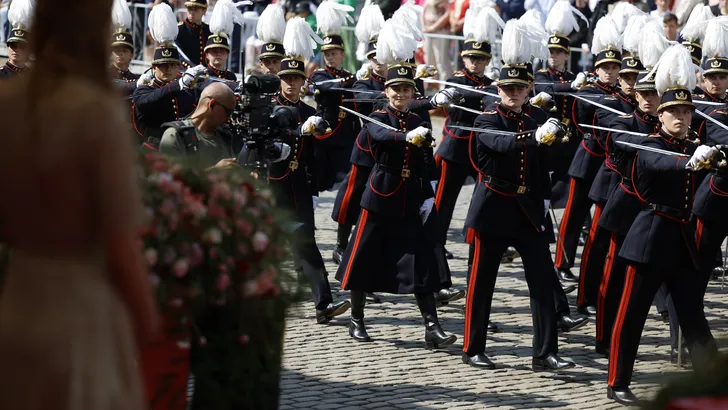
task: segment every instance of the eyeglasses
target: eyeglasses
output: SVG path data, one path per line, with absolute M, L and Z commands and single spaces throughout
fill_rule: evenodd
M 214 106 L 219 106 L 223 108 L 228 118 L 233 114 L 234 110 L 234 108 L 229 108 L 220 103 L 214 99 L 213 99 L 209 97 L 205 97 L 211 100 L 211 104 Z

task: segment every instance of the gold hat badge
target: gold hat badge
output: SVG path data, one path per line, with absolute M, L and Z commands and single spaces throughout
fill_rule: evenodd
M 675 98 L 678 100 L 683 101 L 687 100 L 688 96 L 684 91 L 680 91 L 676 93 L 675 94 Z
M 400 75 L 407 75 L 409 71 L 408 71 L 406 67 L 402 67 L 396 72 Z
M 472 48 L 475 49 L 481 49 L 482 47 L 482 43 L 478 42 L 474 42 L 473 44 L 472 42 Z
M 289 63 L 289 67 L 292 68 L 298 68 L 299 64 L 296 60 L 291 60 Z
M 168 49 L 164 49 L 161 54 L 164 57 L 171 57 L 172 55 L 172 51 Z
M 608 51 L 605 53 L 605 57 L 608 58 L 615 58 L 616 56 L 615 52 L 613 51 Z
M 549 41 L 550 41 L 550 43 L 554 44 L 558 44 L 559 42 L 559 38 L 555 36 L 552 36 Z
M 328 44 L 332 43 L 333 40 L 332 37 L 328 37 L 327 35 L 324 40 L 324 44 Z
M 116 36 L 116 40 L 119 41 L 123 41 L 125 40 L 125 36 L 122 34 L 120 34 Z
M 720 68 L 721 66 L 721 62 L 718 60 L 716 59 L 712 61 L 710 65 L 712 69 L 713 68 Z
M 637 66 L 638 63 L 637 60 L 631 59 L 630 58 L 627 62 L 627 66 L 629 67 L 633 67 Z
M 23 30 L 14 30 L 13 33 L 14 36 L 17 37 L 24 37 L 25 33 Z
M 508 76 L 511 77 L 518 77 L 519 75 L 519 71 L 517 69 L 513 69 L 508 71 Z
M 273 44 L 267 44 L 265 48 L 266 48 L 266 51 L 274 51 L 275 49 L 275 45 Z

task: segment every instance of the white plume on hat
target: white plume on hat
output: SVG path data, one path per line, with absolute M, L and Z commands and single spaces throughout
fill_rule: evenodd
M 645 15 L 645 13 L 631 3 L 624 1 L 618 1 L 612 11 L 610 16 L 614 22 L 620 34 L 624 32 L 628 23 L 629 19 L 633 16 Z
M 702 45 L 703 52 L 703 56 L 710 58 L 717 57 L 728 58 L 728 16 L 720 16 L 712 19 L 707 22 L 707 26 L 705 30 L 705 34 Z
M 168 44 L 174 42 L 178 34 L 178 28 L 176 15 L 170 6 L 165 3 L 160 3 L 152 8 L 148 18 L 148 23 L 151 36 L 157 43 L 164 44 Z
M 399 21 L 407 26 L 407 30 L 411 32 L 419 41 L 423 40 L 423 33 L 421 17 L 423 7 L 415 5 L 414 0 L 409 0 L 393 13 L 393 18 L 396 16 Z
M 380 8 L 377 4 L 367 4 L 362 9 L 357 23 L 355 29 L 356 36 L 359 42 L 366 43 L 377 37 L 385 22 L 383 15 Z
M 535 9 L 529 9 L 519 20 L 521 29 L 526 39 L 530 44 L 530 52 L 532 57 L 544 60 L 550 55 L 547 47 L 547 39 L 548 35 L 545 30 L 542 24 L 541 14 Z
M 353 18 L 348 14 L 354 11 L 353 7 L 337 3 L 335 0 L 323 0 L 316 10 L 316 16 L 318 31 L 319 32 L 325 35 L 340 34 L 342 26 L 354 22 Z
M 118 30 L 125 30 L 130 28 L 132 23 L 132 16 L 128 5 L 125 0 L 114 0 L 114 3 L 112 7 L 112 23 L 114 28 Z
M 466 14 L 466 19 L 464 23 L 463 33 L 466 39 L 472 39 L 477 42 L 481 43 L 485 42 L 494 44 L 499 34 L 505 26 L 505 23 L 497 13 L 494 8 L 489 5 L 481 8 L 477 15 L 472 15 L 468 21 Z
M 517 19 L 510 19 L 505 25 L 503 33 L 502 50 L 501 54 L 505 65 L 524 65 L 530 61 L 531 54 L 531 44 L 525 35 L 525 31 L 521 22 Z
M 608 49 L 613 49 L 621 52 L 622 48 L 622 39 L 617 26 L 610 16 L 604 16 L 598 20 L 594 30 L 591 52 L 595 54 Z
M 19 28 L 27 30 L 31 28 L 34 15 L 35 4 L 35 0 L 13 0 L 10 5 L 8 12 L 8 18 L 9 22 L 13 28 Z
M 323 40 L 315 33 L 307 22 L 302 17 L 294 17 L 288 21 L 283 40 L 283 45 L 287 55 L 297 58 L 301 58 L 305 60 L 310 60 L 314 55 L 314 50 L 317 44 L 322 44 Z
M 280 43 L 283 39 L 286 28 L 286 23 L 283 10 L 279 4 L 269 4 L 261 14 L 258 20 L 256 28 L 256 33 L 258 38 L 265 43 Z
M 622 36 L 623 40 L 623 49 L 629 52 L 634 56 L 639 55 L 640 45 L 640 41 L 644 38 L 642 31 L 645 25 L 651 18 L 647 13 L 630 17 Z
M 679 44 L 674 44 L 665 51 L 655 67 L 648 76 L 655 74 L 655 85 L 658 92 L 661 96 L 666 90 L 677 88 L 684 89 L 692 91 L 696 86 L 696 76 L 690 53 L 686 48 Z
M 480 21 L 480 13 L 483 9 L 490 8 L 494 8 L 495 4 L 489 0 L 472 0 L 466 12 L 463 21 L 463 33 L 466 38 L 474 38 L 474 30 L 476 30 L 474 26 Z M 483 40 L 475 40 L 478 42 L 483 42 Z
M 209 26 L 212 33 L 217 35 L 224 34 L 229 39 L 231 38 L 234 28 L 235 23 L 240 25 L 244 25 L 244 18 L 242 13 L 232 1 L 233 0 L 218 0 L 210 18 Z
M 639 58 L 645 68 L 649 70 L 655 67 L 655 66 L 663 54 L 672 44 L 676 44 L 676 42 L 672 42 L 667 39 L 664 31 L 662 22 L 654 19 L 649 19 L 642 28 L 640 32 L 640 38 L 638 48 Z
M 697 4 L 693 9 L 684 26 L 680 32 L 681 36 L 685 39 L 701 43 L 705 35 L 707 25 L 706 23 L 715 17 L 711 11 L 709 6 L 701 4 Z
M 569 0 L 558 0 L 553 6 L 546 19 L 544 25 L 547 33 L 564 37 L 569 36 L 573 31 L 579 32 L 579 22 L 577 17 L 587 22 L 587 28 L 589 24 L 588 20 L 579 10 L 572 6 Z
M 411 22 L 408 22 L 405 13 L 395 13 L 392 17 L 386 21 L 379 35 L 376 56 L 376 60 L 383 64 L 395 64 L 403 62 L 412 57 L 417 48 L 420 39 L 412 27 Z

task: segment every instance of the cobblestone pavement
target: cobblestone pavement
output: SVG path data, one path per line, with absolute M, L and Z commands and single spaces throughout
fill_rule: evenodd
M 490 319 L 501 327 L 501 332 L 488 336 L 487 353 L 499 367 L 490 371 L 479 370 L 462 364 L 460 357 L 462 347 L 464 299 L 438 309 L 444 331 L 458 334 L 458 342 L 444 350 L 430 351 L 425 349 L 423 325 L 413 296 L 383 294 L 383 304 L 367 305 L 365 312 L 367 324 L 373 343 L 359 343 L 350 338 L 347 331 L 348 313 L 325 325 L 316 325 L 313 305 L 309 300 L 291 310 L 287 324 L 282 381 L 281 409 L 478 409 L 486 408 L 525 409 L 561 407 L 575 409 L 601 409 L 621 407 L 606 398 L 607 360 L 593 351 L 594 322 L 577 331 L 559 335 L 560 355 L 575 362 L 577 367 L 560 373 L 534 372 L 530 369 L 532 329 L 527 288 L 521 262 L 501 265 Z M 633 391 L 642 398 L 651 398 L 661 382 L 680 370 L 669 362 L 669 331 L 653 307 L 644 330 L 633 377 Z M 336 268 L 331 259 L 337 227 L 330 217 L 335 193 L 323 193 L 316 215 L 318 245 L 327 264 L 335 300 L 348 299 L 348 292 L 342 292 L 334 276 Z M 473 186 L 464 187 L 460 196 L 451 227 L 448 248 L 456 257 L 450 263 L 455 287 L 464 289 L 468 249 L 459 233 L 465 217 Z M 706 297 L 706 314 L 716 337 L 724 336 L 728 327 L 728 289 L 722 291 L 720 281 L 712 281 Z M 575 294 L 569 295 L 571 304 L 575 303 Z

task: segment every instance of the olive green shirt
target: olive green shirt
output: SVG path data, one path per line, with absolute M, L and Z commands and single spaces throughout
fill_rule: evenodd
M 166 129 L 162 136 L 159 149 L 160 153 L 181 159 L 189 158 L 189 155 L 197 155 L 196 166 L 200 168 L 207 168 L 215 166 L 221 160 L 227 158 L 235 158 L 236 154 L 233 151 L 229 138 L 225 138 L 218 132 L 212 135 L 206 134 L 195 128 L 195 131 L 199 144 L 198 154 L 188 153 L 181 136 L 175 129 L 170 127 Z M 191 119 L 182 121 L 186 125 L 193 126 Z

